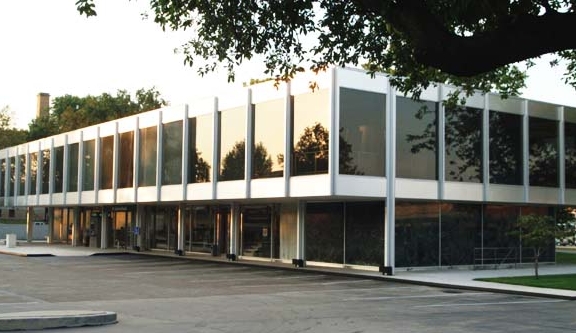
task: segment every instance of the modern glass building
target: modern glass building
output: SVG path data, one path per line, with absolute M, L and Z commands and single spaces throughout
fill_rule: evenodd
M 509 235 L 519 215 L 533 213 L 554 215 L 561 207 L 576 205 L 576 109 L 517 98 L 502 99 L 496 95 L 474 95 L 458 109 L 447 109 L 441 102 L 453 88 L 441 85 L 424 91 L 420 103 L 397 93 L 383 74 L 370 79 L 363 71 L 339 68 L 311 78 L 302 77 L 276 88 L 269 83 L 249 87 L 237 93 L 175 107 L 168 107 L 0 150 L 0 204 L 4 210 L 15 207 L 44 208 L 50 225 L 49 242 L 63 242 L 73 246 L 116 247 L 223 256 L 233 260 L 256 260 L 381 270 L 389 273 L 396 269 L 512 264 L 532 261 L 532 252 L 522 246 L 521 237 Z M 554 239 L 542 261 L 555 261 Z

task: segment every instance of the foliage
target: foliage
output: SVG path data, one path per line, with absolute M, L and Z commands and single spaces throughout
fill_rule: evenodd
M 559 264 L 576 264 L 576 252 L 556 252 L 556 263 Z
M 237 180 L 244 179 L 245 161 L 245 140 L 236 142 L 232 149 L 226 154 L 222 162 L 222 168 L 220 178 L 221 181 L 232 180 Z M 256 144 L 254 148 L 252 165 L 254 178 L 258 178 L 272 174 L 272 160 L 263 144 L 261 143 Z
M 9 107 L 5 105 L 0 111 L 0 149 L 4 148 L 18 145 L 22 143 L 26 142 L 27 134 L 25 130 L 16 129 L 13 125 L 13 121 Z
M 124 90 L 118 90 L 115 96 L 105 93 L 98 96 L 90 96 L 82 97 L 67 95 L 56 97 L 53 102 L 50 114 L 46 116 L 35 119 L 29 125 L 29 135 L 28 139 L 30 141 L 53 135 L 62 133 L 135 114 L 160 108 L 168 103 L 160 97 L 160 93 L 154 88 L 149 89 L 138 89 L 134 98 Z
M 561 238 L 570 232 L 574 235 L 574 227 L 571 223 L 574 219 L 567 210 L 563 210 L 556 218 L 549 216 L 532 214 L 520 216 L 517 221 L 516 228 L 511 234 L 520 236 L 523 247 L 533 248 L 534 254 L 534 261 L 535 277 L 538 278 L 538 261 L 545 248 L 554 242 L 554 238 Z
M 571 34 L 576 28 L 576 3 L 572 0 L 511 0 L 507 1 L 497 0 L 379 0 L 331 1 L 327 0 L 265 1 L 260 0 L 244 1 L 149 0 L 154 21 L 164 29 L 191 31 L 191 38 L 182 48 L 186 63 L 197 68 L 199 74 L 203 75 L 221 66 L 227 70 L 229 80 L 233 80 L 236 67 L 257 56 L 263 59 L 265 75 L 280 80 L 288 80 L 308 66 L 313 71 L 322 70 L 331 65 L 366 65 L 369 72 L 384 71 L 393 75 L 392 82 L 403 92 L 412 92 L 417 98 L 422 90 L 435 82 L 448 83 L 462 87 L 461 93 L 470 94 L 473 88 L 483 91 L 496 90 L 504 95 L 515 94 L 524 86 L 527 68 L 532 67 L 534 58 L 551 53 L 557 58 L 550 65 L 566 62 L 567 70 L 564 80 L 576 87 L 576 41 Z M 77 0 L 76 5 L 79 12 L 87 16 L 96 15 L 94 0 Z M 451 97 L 457 98 L 459 91 Z
M 483 278 L 477 279 L 475 280 L 481 281 L 501 283 L 544 288 L 572 290 L 576 290 L 576 274 L 563 274 L 561 275 L 546 275 L 538 277 L 527 276 L 511 277 Z

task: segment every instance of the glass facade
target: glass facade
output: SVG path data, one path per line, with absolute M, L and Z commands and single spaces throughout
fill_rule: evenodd
M 484 205 L 483 224 L 483 246 L 480 253 L 476 253 L 476 263 L 489 264 L 511 263 L 518 262 L 520 257 L 519 248 L 520 240 L 518 236 L 513 236 L 509 233 L 514 230 L 516 222 L 520 214 L 520 207 L 516 206 L 494 205 Z
M 51 151 L 47 149 L 42 151 L 42 157 L 41 180 L 41 194 L 48 194 L 50 191 L 50 167 Z
M 245 160 L 246 110 L 245 106 L 232 109 L 226 110 L 219 112 L 220 118 L 220 147 L 219 151 L 220 155 L 220 168 L 219 181 L 241 180 L 245 178 Z
M 163 130 L 162 141 L 163 152 L 162 159 L 162 185 L 167 185 L 182 184 L 182 153 L 183 145 L 182 147 L 183 130 L 182 121 L 174 121 L 176 122 L 167 123 L 162 125 Z
M 26 194 L 25 191 L 26 171 L 26 155 L 19 155 L 19 182 L 18 180 L 19 186 L 18 195 L 22 196 Z
M 397 146 L 396 159 L 397 177 L 402 178 L 437 180 L 437 121 L 438 103 L 428 102 L 417 102 L 408 98 L 396 97 L 397 104 L 396 117 L 397 122 L 396 133 Z
M 200 207 L 191 207 L 186 210 L 187 222 L 185 225 L 185 250 L 193 252 L 198 252 L 211 253 L 215 241 L 214 237 L 215 233 L 215 225 L 213 216 L 209 208 L 202 206 Z
M 340 88 L 340 118 L 339 153 L 339 174 L 346 174 L 364 175 L 385 177 L 385 160 L 386 152 L 385 148 L 386 124 L 386 95 L 377 93 L 345 88 Z
M 14 157 L 10 157 L 9 160 L 10 175 L 9 178 L 9 187 L 8 191 L 10 197 L 15 195 L 16 177 L 16 158 Z
M 140 129 L 139 166 L 139 175 L 138 186 L 156 186 L 156 175 L 157 153 L 157 127 L 149 127 L 147 128 Z
M 36 195 L 37 193 L 37 185 L 38 163 L 38 153 L 32 153 L 28 156 L 30 156 L 29 163 L 30 161 L 30 177 L 29 194 L 32 195 Z
M 475 263 L 475 250 L 481 248 L 482 244 L 482 205 L 478 204 L 450 203 L 441 203 L 440 220 L 441 266 L 472 265 Z
M 78 192 L 78 173 L 79 147 L 79 143 L 73 143 L 68 146 L 68 158 L 66 162 L 68 167 L 67 182 L 67 192 Z
M 482 110 L 468 107 L 459 107 L 445 110 L 445 181 L 451 181 L 480 183 L 483 181 L 482 176 L 482 150 L 483 146 L 482 133 Z
M 5 184 L 6 170 L 6 160 L 4 159 L 0 159 L 0 198 L 6 197 L 5 196 L 5 188 L 6 182 Z
M 63 193 L 64 163 L 64 146 L 54 147 L 54 160 L 55 158 L 54 165 L 54 190 L 53 188 L 54 193 Z
M 558 167 L 559 163 L 558 152 L 558 122 L 554 120 L 544 119 L 533 117 L 529 117 L 529 124 L 529 184 L 533 186 L 538 186 L 557 187 L 559 183 L 558 178 Z
M 310 203 L 306 205 L 305 226 L 305 246 L 306 260 L 331 263 L 338 263 L 342 264 L 344 259 L 344 253 L 343 249 L 344 243 L 343 203 Z
M 490 111 L 489 116 L 489 171 L 490 183 L 514 185 L 523 185 L 523 174 L 522 161 L 523 151 L 522 144 L 523 140 L 522 135 L 522 116 L 502 112 Z
M 395 235 L 395 262 L 397 267 L 439 266 L 439 218 L 440 208 L 437 202 L 410 202 L 396 201 L 396 208 Z
M 82 167 L 83 171 L 82 176 L 82 191 L 90 191 L 94 190 L 95 164 L 95 140 L 83 141 L 83 159 L 84 163 Z
M 319 90 L 311 93 L 293 96 L 292 108 L 293 121 L 292 136 L 293 140 L 292 161 L 291 173 L 293 176 L 328 173 L 329 153 L 329 143 L 330 113 L 329 94 L 328 90 Z
M 128 188 L 133 186 L 134 170 L 134 132 L 119 133 L 119 142 L 118 171 L 118 188 Z
M 213 141 L 212 137 L 213 119 L 211 115 L 205 115 L 192 118 L 189 119 L 189 143 L 188 166 L 188 183 L 196 183 L 211 182 L 211 165 L 213 157 Z
M 114 147 L 114 136 L 109 136 L 101 138 L 101 147 L 100 170 L 99 189 L 112 189 L 113 185 L 113 175 Z
M 359 265 L 378 266 L 384 263 L 384 228 L 385 206 L 384 202 L 351 202 L 345 204 L 345 263 L 350 264 Z
M 284 122 L 285 102 L 281 99 L 254 104 L 254 146 L 252 152 L 252 178 L 283 177 L 283 168 L 285 141 L 285 129 Z
M 565 122 L 564 127 L 565 149 L 565 188 L 576 189 L 576 123 Z

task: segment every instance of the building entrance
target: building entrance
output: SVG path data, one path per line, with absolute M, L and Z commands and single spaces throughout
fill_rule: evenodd
M 241 252 L 243 256 L 267 258 L 278 258 L 279 252 L 279 236 L 278 219 L 274 213 L 274 206 L 247 206 L 242 208 L 241 231 Z
M 122 249 L 126 249 L 131 247 L 135 244 L 133 239 L 134 237 L 132 232 L 134 224 L 133 214 L 133 210 L 128 207 L 114 207 L 110 213 L 110 217 L 107 221 L 108 225 L 108 247 L 112 247 Z

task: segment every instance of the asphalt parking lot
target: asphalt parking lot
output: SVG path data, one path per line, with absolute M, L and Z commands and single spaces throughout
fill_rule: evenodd
M 292 270 L 252 267 L 244 265 L 132 254 L 82 257 L 21 257 L 0 255 L 0 313 L 40 310 L 100 310 L 117 312 L 119 321 L 116 325 L 55 330 L 49 331 L 82 332 L 333 332 L 571 332 L 576 326 L 576 302 L 563 300 L 419 286 L 399 283 Z

